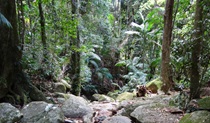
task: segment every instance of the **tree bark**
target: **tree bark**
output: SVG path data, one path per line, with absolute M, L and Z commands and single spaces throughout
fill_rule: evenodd
M 23 47 L 25 40 L 24 41 L 25 37 L 24 38 L 25 34 L 25 24 L 24 13 L 24 9 L 23 0 L 17 0 L 18 12 L 18 23 L 19 35 L 21 43 L 21 50 L 23 50 Z
M 13 28 L 9 28 L 3 25 L 1 25 L 0 34 L 1 39 L 0 40 L 0 55 L 1 53 L 0 62 L 0 98 L 4 97 L 8 92 L 10 87 L 12 86 L 12 82 L 14 77 L 15 66 L 17 68 L 16 70 L 20 69 L 19 63 L 21 56 L 21 54 L 17 47 L 19 42 L 18 43 L 17 25 L 16 20 L 15 5 L 15 0 L 8 0 L 10 1 L 4 0 L 0 0 L 0 11 L 7 19 L 11 24 Z M 15 56 L 15 57 L 12 56 L 16 55 Z M 15 16 L 11 16 L 14 15 L 15 15 Z
M 72 36 L 71 39 L 72 39 L 70 45 L 72 49 L 72 52 L 70 60 L 72 69 L 70 73 L 70 77 L 72 81 L 72 94 L 79 96 L 81 91 L 81 87 L 80 74 L 80 51 L 77 50 L 80 48 L 80 40 L 79 36 L 78 23 L 76 26 L 76 37 Z M 74 0 L 72 0 L 72 21 L 76 22 L 77 20 L 78 22 L 79 13 L 79 9 L 78 4 L 79 6 L 79 0 L 75 3 Z
M 21 60 L 22 56 L 22 52 L 20 46 L 20 41 L 18 36 L 17 25 L 15 0 L 0 0 L 0 11 L 7 19 L 11 24 L 13 28 L 8 28 L 8 27 L 4 25 L 0 25 L 0 55 L 1 53 L 0 62 L 0 102 L 5 101 L 5 100 L 12 103 L 24 104 L 26 103 L 28 98 L 31 100 L 47 100 L 44 96 L 36 87 L 32 85 L 26 75 L 23 73 L 22 68 Z
M 45 29 L 45 21 L 44 14 L 42 6 L 42 0 L 39 0 L 38 7 L 39 5 L 39 14 L 40 18 L 41 32 L 41 40 L 43 47 L 43 57 L 44 57 L 42 62 L 45 63 L 47 59 L 47 53 L 48 55 L 47 47 L 46 38 L 47 40 Z
M 172 85 L 172 82 L 170 78 L 171 75 L 169 74 L 171 73 L 170 66 L 170 50 L 172 34 L 172 30 L 173 26 L 172 22 L 173 16 L 173 10 L 174 0 L 167 0 L 166 3 L 165 9 L 164 22 L 164 31 L 163 35 L 162 50 L 162 55 L 161 72 L 161 76 L 163 83 L 161 90 L 165 93 L 167 94 Z
M 200 92 L 199 94 L 200 86 L 200 77 L 199 66 L 200 62 L 199 58 L 201 53 L 202 43 L 203 42 L 202 37 L 203 32 L 202 31 L 202 13 L 203 9 L 202 2 L 204 0 L 197 0 L 196 3 L 195 18 L 194 27 L 194 31 L 195 29 L 193 36 L 194 38 L 192 50 L 192 58 L 191 71 L 190 82 L 191 80 L 190 89 L 190 99 L 195 99 L 200 97 Z

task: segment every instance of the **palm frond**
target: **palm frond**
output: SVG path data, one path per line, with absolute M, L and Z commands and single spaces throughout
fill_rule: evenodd
M 0 13 L 0 25 L 4 25 L 4 24 L 10 28 L 12 28 L 12 26 L 9 21 L 5 18 L 3 14 Z

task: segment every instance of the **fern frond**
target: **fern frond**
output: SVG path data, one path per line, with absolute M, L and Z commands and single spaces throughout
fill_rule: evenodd
M 5 18 L 3 14 L 0 13 L 0 25 L 6 25 L 7 27 L 12 28 L 12 26 L 9 21 Z

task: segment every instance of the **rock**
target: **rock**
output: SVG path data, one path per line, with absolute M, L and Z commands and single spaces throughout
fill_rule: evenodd
M 124 100 L 124 101 L 121 102 L 118 108 L 119 109 L 121 109 L 116 113 L 119 115 L 130 117 L 130 115 L 137 107 L 141 105 L 145 105 L 149 103 L 151 103 L 147 100 L 141 101 L 137 101 L 133 102 Z
M 116 99 L 119 93 L 119 90 L 114 90 L 116 91 L 112 92 L 111 91 L 107 93 L 108 96 L 114 99 Z
M 32 102 L 25 106 L 21 111 L 23 113 L 23 117 L 21 121 L 21 123 L 63 123 L 64 121 L 64 116 L 62 111 L 61 108 L 60 108 L 55 105 L 46 103 L 47 102 L 40 101 L 36 101 L 38 102 Z
M 101 94 L 94 94 L 93 96 L 96 101 L 106 101 L 111 102 L 116 101 L 114 99 L 105 95 Z
M 12 123 L 20 121 L 20 120 L 23 116 L 23 115 L 22 112 L 21 114 L 19 110 L 10 104 L 8 103 L 0 103 L 0 123 Z
M 125 100 L 129 100 L 134 99 L 132 98 L 136 95 L 134 93 L 126 92 L 123 93 L 118 95 L 118 98 L 117 96 L 116 100 L 121 101 Z
M 199 100 L 198 99 L 198 104 L 200 108 L 208 108 L 209 110 L 210 104 L 210 97 L 207 97 L 203 98 Z
M 156 78 L 158 79 L 155 79 L 151 81 L 146 84 L 146 88 L 152 92 L 153 93 L 157 93 L 158 91 L 159 90 L 160 90 L 163 83 L 162 82 L 160 79 L 161 78 Z
M 122 116 L 112 116 L 114 117 L 109 117 L 105 119 L 102 123 L 131 123 L 131 121 L 128 117 Z
M 197 111 L 187 114 L 183 117 L 181 119 L 179 123 L 210 123 L 210 113 L 207 111 Z
M 62 83 L 55 83 L 54 86 L 54 92 L 66 93 L 66 86 Z
M 171 114 L 169 111 L 165 111 L 165 110 L 167 106 L 166 104 L 160 103 L 148 103 L 150 104 L 142 105 L 140 106 L 135 109 L 130 115 L 132 118 L 134 122 L 139 123 L 139 122 L 142 123 L 174 123 L 179 121 L 179 117 L 183 114 L 175 115 L 168 115 Z
M 57 102 L 61 104 L 63 104 L 65 102 L 65 98 L 57 98 Z
M 55 97 L 60 98 L 69 99 L 70 97 L 70 95 L 65 93 L 55 92 L 54 95 Z
M 63 110 L 65 116 L 69 118 L 83 118 L 83 121 L 86 123 L 92 122 L 91 121 L 91 119 L 93 115 L 93 111 L 88 104 L 88 102 L 84 99 L 81 97 L 76 96 L 72 95 L 70 95 L 70 98 L 66 100 L 62 106 L 62 110 Z
M 200 95 L 201 97 L 210 96 L 210 87 L 202 87 L 200 91 L 201 94 Z M 209 84 L 210 84 L 210 83 L 209 82 Z

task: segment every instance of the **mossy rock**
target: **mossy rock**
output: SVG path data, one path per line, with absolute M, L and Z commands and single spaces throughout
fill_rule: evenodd
M 125 100 L 129 100 L 133 99 L 134 96 L 135 98 L 135 94 L 133 93 L 128 92 L 124 92 L 124 93 L 118 95 L 118 98 L 117 96 L 116 100 L 121 101 Z
M 116 101 L 114 99 L 105 95 L 101 94 L 94 94 L 93 96 L 95 100 L 100 101 L 107 101 L 111 102 Z
M 210 113 L 207 111 L 197 111 L 193 112 L 189 114 L 187 114 L 183 117 L 181 119 L 179 123 L 210 123 Z
M 112 98 L 115 99 L 116 99 L 119 93 L 119 90 L 115 90 L 114 92 L 108 92 L 108 94 L 107 95 Z
M 58 92 L 53 93 L 56 95 L 54 96 L 58 98 L 61 97 L 59 98 L 69 99 L 70 98 L 70 94 L 68 94 Z
M 209 110 L 210 106 L 210 97 L 205 97 L 205 98 L 198 100 L 198 104 L 200 108 L 208 108 Z
M 62 83 L 55 83 L 54 92 L 66 93 L 66 86 Z
M 151 81 L 146 84 L 147 89 L 153 92 L 153 93 L 157 93 L 157 91 L 161 89 L 163 82 L 159 79 L 161 78 L 156 78 L 158 79 L 155 79 Z

